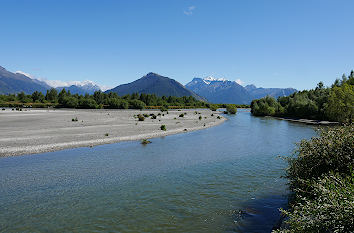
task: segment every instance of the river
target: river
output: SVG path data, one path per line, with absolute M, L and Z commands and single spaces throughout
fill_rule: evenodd
M 302 124 L 268 118 L 253 117 L 248 111 L 240 109 L 237 115 L 228 117 L 226 122 L 218 126 L 202 130 L 164 137 L 151 139 L 152 143 L 144 146 L 137 141 L 104 145 L 91 148 L 80 148 L 40 154 L 0 158 L 0 232 L 232 232 L 270 232 L 279 217 L 278 207 L 286 207 L 288 192 L 285 179 L 281 178 L 287 163 L 277 156 L 291 154 L 295 147 L 294 143 L 316 135 L 315 128 Z

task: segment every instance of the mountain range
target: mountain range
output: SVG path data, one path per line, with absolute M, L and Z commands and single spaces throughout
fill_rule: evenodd
M 139 79 L 127 84 L 123 84 L 116 87 L 105 92 L 114 92 L 122 96 L 128 94 L 137 93 L 154 94 L 158 96 L 174 96 L 178 97 L 187 96 L 192 96 L 199 100 L 206 100 L 200 96 L 189 90 L 181 84 L 173 79 L 168 78 L 155 73 L 151 72 Z
M 212 103 L 222 103 L 249 104 L 254 99 L 258 99 L 269 95 L 275 97 L 290 95 L 298 90 L 291 88 L 258 88 L 254 85 L 248 85 L 244 87 L 236 82 L 223 79 L 217 79 L 210 76 L 205 78 L 195 78 L 185 86 L 173 79 L 151 72 L 141 78 L 129 83 L 120 85 L 105 92 L 114 92 L 121 96 L 128 94 L 137 93 L 155 94 L 158 96 L 192 96 L 199 100 L 208 101 Z M 78 94 L 82 95 L 86 93 L 92 94 L 96 91 L 102 90 L 99 86 L 91 81 L 75 81 L 66 83 L 61 81 L 40 80 L 32 78 L 28 75 L 22 72 L 11 72 L 0 66 L 0 94 L 10 94 L 23 92 L 27 94 L 31 94 L 35 91 L 39 91 L 45 94 L 48 89 L 54 88 L 60 91 L 64 88 L 74 94 Z
M 92 94 L 97 91 L 102 89 L 96 84 L 90 81 L 82 81 L 84 82 L 76 81 L 70 82 L 65 86 L 60 86 L 54 85 L 48 80 L 40 80 L 32 78 L 28 75 L 22 72 L 16 72 L 14 73 L 7 70 L 4 67 L 0 66 L 0 94 L 12 94 L 22 92 L 26 94 L 31 94 L 35 91 L 43 92 L 41 93 L 45 94 L 48 89 L 54 88 L 59 91 L 60 91 L 64 88 L 74 94 L 84 95 L 85 93 Z M 59 82 L 62 84 L 65 82 Z
M 258 88 L 254 85 L 248 85 L 244 87 L 235 81 L 231 81 L 224 79 L 217 79 L 210 76 L 205 78 L 195 78 L 190 82 L 186 84 L 186 88 L 192 91 L 201 96 L 205 97 L 209 102 L 214 103 L 223 103 L 246 104 L 250 104 L 253 99 L 258 99 L 264 97 L 268 95 L 277 98 L 280 96 L 287 96 L 297 91 L 296 89 L 290 88 Z

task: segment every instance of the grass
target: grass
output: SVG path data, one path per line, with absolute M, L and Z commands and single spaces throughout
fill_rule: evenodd
M 141 142 L 141 144 L 146 145 L 151 143 L 152 142 L 146 139 L 143 139 Z

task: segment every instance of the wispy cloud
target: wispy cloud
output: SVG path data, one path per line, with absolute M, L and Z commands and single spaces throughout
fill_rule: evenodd
M 241 79 L 238 79 L 234 81 L 240 85 L 243 85 L 244 83 Z
M 79 81 L 71 81 L 53 80 L 49 80 L 45 78 L 42 78 L 36 77 L 28 73 L 21 71 L 17 71 L 14 73 L 18 73 L 26 76 L 32 79 L 35 79 L 43 82 L 50 86 L 55 88 L 58 87 L 68 87 L 72 85 L 82 86 L 87 85 L 98 86 L 103 91 L 105 91 L 112 88 L 111 86 L 101 85 L 97 84 L 94 82 L 89 80 Z
M 195 6 L 190 6 L 186 9 L 188 10 L 184 10 L 184 14 L 187 15 L 192 15 L 194 11 L 196 8 Z
M 16 71 L 15 73 L 21 74 L 26 76 L 32 79 L 34 79 L 34 77 L 30 74 L 26 73 L 22 71 Z

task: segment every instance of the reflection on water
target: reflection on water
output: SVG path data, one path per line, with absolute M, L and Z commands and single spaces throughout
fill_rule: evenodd
M 286 164 L 278 155 L 288 155 L 294 148 L 294 142 L 316 135 L 312 127 L 268 118 L 253 118 L 249 112 L 240 112 L 235 116 L 229 116 L 229 120 L 219 126 L 199 131 L 153 139 L 151 144 L 143 146 L 138 142 L 125 142 L 88 148 L 81 148 L 41 154 L 4 158 L 0 159 L 0 232 L 38 231 L 113 232 L 269 232 L 279 216 L 277 209 L 286 204 L 286 181 L 280 177 Z

